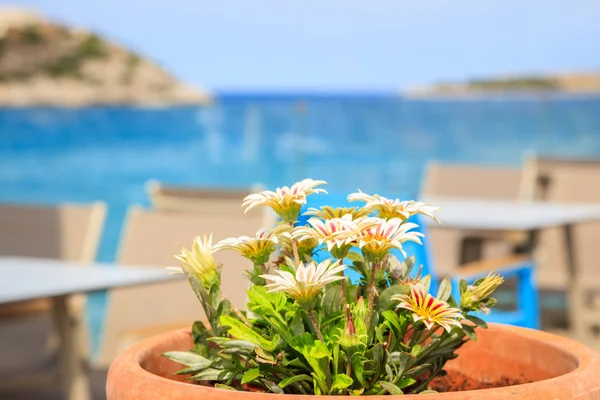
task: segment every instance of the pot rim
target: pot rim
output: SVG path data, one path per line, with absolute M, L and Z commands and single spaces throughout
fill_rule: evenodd
M 531 329 L 501 324 L 490 323 L 487 330 L 504 331 L 533 340 L 540 341 L 557 348 L 573 356 L 576 360 L 578 365 L 574 370 L 559 376 L 534 382 L 497 388 L 483 389 L 440 393 L 436 395 L 448 400 L 461 399 L 476 399 L 487 398 L 496 399 L 505 398 L 509 390 L 511 395 L 520 398 L 538 393 L 545 388 L 552 387 L 558 390 L 566 386 L 582 394 L 591 392 L 600 397 L 600 354 L 588 347 L 573 340 L 549 333 Z M 107 393 L 110 393 L 112 380 L 110 376 L 118 376 L 126 381 L 140 379 L 145 381 L 141 386 L 152 384 L 167 386 L 185 388 L 199 394 L 214 391 L 224 392 L 227 390 L 206 386 L 202 386 L 173 380 L 156 375 L 142 368 L 141 361 L 146 354 L 148 348 L 155 346 L 174 335 L 185 334 L 191 334 L 190 329 L 186 328 L 165 333 L 151 337 L 134 344 L 117 357 L 109 369 L 107 381 Z M 268 396 L 274 399 L 285 400 L 291 400 L 295 398 L 306 398 L 311 395 L 280 394 L 242 391 L 227 391 L 232 396 L 240 395 L 249 396 Z M 373 395 L 368 398 L 378 400 L 390 399 L 389 395 Z M 340 399 L 340 396 L 318 396 L 324 399 Z M 407 400 L 420 395 L 403 395 Z

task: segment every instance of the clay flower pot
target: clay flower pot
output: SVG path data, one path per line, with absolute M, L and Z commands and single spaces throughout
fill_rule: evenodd
M 458 381 L 465 388 L 489 387 L 490 382 L 508 383 L 518 381 L 531 383 L 502 387 L 442 393 L 427 395 L 429 399 L 514 399 L 600 399 L 600 354 L 574 341 L 539 331 L 502 325 L 491 324 L 488 330 L 478 330 L 479 340 L 467 342 L 460 350 L 460 357 L 447 363 L 448 377 L 443 379 Z M 107 399 L 112 400 L 222 399 L 246 400 L 257 399 L 267 396 L 275 400 L 306 400 L 307 395 L 284 395 L 229 391 L 184 382 L 184 377 L 172 375 L 182 366 L 161 356 L 162 352 L 176 350 L 188 350 L 193 347 L 189 330 L 178 330 L 147 339 L 131 347 L 118 357 L 109 370 L 107 384 Z M 423 395 L 402 396 L 406 399 L 422 399 Z M 389 396 L 368 396 L 369 399 L 389 399 Z

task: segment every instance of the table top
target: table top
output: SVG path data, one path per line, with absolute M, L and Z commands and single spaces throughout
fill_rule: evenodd
M 520 230 L 527 231 L 539 229 L 593 221 L 600 221 L 600 205 L 582 204 L 562 204 L 543 202 L 526 202 L 465 198 L 441 197 L 429 197 L 422 200 L 441 209 L 437 215 L 441 223 L 440 227 L 477 230 Z M 426 223 L 430 224 L 433 222 L 428 218 L 423 218 Z
M 61 260 L 51 259 L 16 257 L 0 257 L 0 304 L 50 297 L 90 292 L 121 287 L 141 285 L 179 279 L 183 279 L 183 275 L 168 275 L 164 268 L 143 266 L 119 266 L 108 264 L 75 263 Z

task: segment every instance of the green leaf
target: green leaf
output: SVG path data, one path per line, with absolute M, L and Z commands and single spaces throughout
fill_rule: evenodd
M 209 365 L 212 361 L 200 355 L 194 353 L 182 351 L 169 351 L 171 352 L 166 352 L 162 354 L 164 356 L 172 360 L 187 366 L 191 367 L 208 363 Z
M 189 379 L 195 380 L 226 381 L 234 375 L 234 372 L 218 369 L 212 368 L 208 368 L 194 375 Z
M 407 377 L 407 378 L 400 379 L 396 384 L 397 386 L 401 388 L 405 388 L 412 385 L 416 382 L 416 379 Z
M 369 275 L 368 273 L 368 269 L 366 263 L 359 261 L 354 261 L 350 267 L 352 269 L 359 273 L 363 277 L 360 279 L 367 279 L 365 278 Z
M 320 325 L 321 327 L 326 326 L 344 318 L 344 314 L 340 311 L 331 314 L 321 321 Z
M 452 287 L 451 282 L 449 278 L 444 278 L 441 282 L 439 287 L 438 292 L 436 297 L 440 300 L 443 301 L 447 301 L 450 296 L 452 292 Z
M 487 307 L 491 308 L 495 306 L 497 304 L 497 300 L 495 298 L 491 297 L 490 297 L 486 299 L 484 303 Z
M 231 313 L 232 311 L 232 306 L 230 301 L 226 299 L 223 299 L 219 304 L 217 311 L 219 315 L 227 315 Z
M 258 347 L 255 349 L 256 355 L 255 361 L 265 364 L 265 363 L 268 364 L 275 365 L 278 363 L 274 356 L 265 352 L 262 348 Z
M 468 284 L 466 280 L 462 279 L 461 279 L 459 283 L 459 288 L 461 296 L 468 288 Z
M 397 284 L 399 285 L 394 285 L 389 287 L 382 291 L 378 301 L 378 307 L 381 311 L 385 310 L 389 310 L 392 308 L 392 304 L 396 303 L 396 301 L 392 301 L 391 297 L 395 295 L 406 295 L 410 293 L 410 289 L 408 285 Z
M 259 334 L 255 332 L 241 322 L 229 316 L 221 316 L 220 321 L 222 325 L 231 327 L 229 328 L 228 333 L 235 338 L 245 340 L 253 343 L 268 351 L 273 351 L 277 347 L 279 340 L 279 335 L 275 335 L 272 341 L 265 339 Z
M 427 390 L 422 391 L 419 393 L 420 395 L 423 394 L 438 394 L 440 393 L 434 390 L 427 389 Z
M 215 383 L 215 388 L 220 389 L 228 390 L 232 391 L 236 391 L 238 390 L 228 385 L 223 384 L 219 383 L 217 383 L 216 385 Z
M 359 253 L 354 251 L 350 251 L 346 256 L 346 258 L 352 261 L 363 262 L 365 261 L 363 255 Z
M 221 344 L 224 350 L 223 353 L 228 354 L 248 354 L 253 351 L 258 347 L 255 343 L 243 340 L 230 340 Z
M 364 366 L 365 364 L 363 358 L 361 357 L 356 353 L 351 357 L 351 362 L 354 372 L 355 375 L 360 384 L 365 388 L 368 384 L 364 377 Z
M 397 370 L 397 375 L 403 375 L 406 370 L 414 365 L 416 361 L 416 358 L 410 354 L 405 352 L 394 352 L 389 355 L 389 361 L 393 363 L 393 364 Z
M 309 349 L 308 356 L 311 357 L 318 359 L 331 356 L 330 355 L 330 353 L 329 349 L 324 343 L 319 340 L 318 340 L 314 342 L 314 343 Z
M 306 381 L 311 382 L 313 381 L 313 378 L 305 374 L 301 374 L 299 375 L 295 375 L 287 378 L 281 381 L 278 386 L 283 389 L 284 388 L 291 384 L 302 381 Z
M 466 325 L 462 325 L 462 329 L 469 338 L 474 341 L 477 341 L 477 335 L 473 327 Z
M 331 388 L 333 390 L 340 389 L 344 389 L 348 387 L 353 383 L 353 379 L 347 375 L 345 374 L 337 374 L 333 376 L 333 380 Z
M 325 292 L 322 298 L 322 306 L 324 314 L 328 315 L 336 311 L 341 309 L 341 284 L 337 283 L 326 285 Z
M 279 394 L 283 394 L 284 392 L 278 385 L 273 382 L 269 380 L 262 380 L 263 383 L 271 392 Z
M 397 314 L 393 311 L 391 310 L 387 310 L 382 312 L 383 317 L 388 321 L 399 331 L 403 330 L 402 329 L 400 325 L 399 320 Z
M 467 319 L 472 322 L 477 326 L 484 329 L 487 329 L 488 327 L 487 323 L 483 320 L 475 316 L 471 315 L 467 315 L 466 318 Z
M 243 375 L 241 380 L 241 384 L 245 384 L 251 382 L 261 376 L 261 373 L 258 367 L 257 368 L 253 368 L 246 371 Z
M 411 377 L 415 376 L 417 377 L 426 371 L 431 367 L 431 364 L 427 363 L 423 364 L 421 364 L 414 367 L 410 369 L 406 372 L 406 377 Z
M 196 321 L 192 326 L 192 337 L 195 344 L 201 343 L 204 344 L 204 343 L 208 337 L 212 336 L 202 321 Z
M 289 366 L 299 368 L 307 368 L 306 364 L 301 361 L 300 359 L 296 358 L 289 361 L 288 362 L 285 358 L 282 363 L 285 366 Z
M 220 285 L 216 284 L 213 284 L 210 288 L 209 294 L 211 301 L 211 305 L 213 308 L 218 306 L 221 301 L 221 294 Z
M 297 336 L 301 336 L 305 331 L 302 315 L 302 311 L 301 310 L 297 310 L 294 316 L 290 325 L 290 328 L 293 334 Z
M 422 349 L 422 347 L 420 344 L 416 344 L 411 350 L 410 355 L 414 357 L 417 357 L 420 353 Z
M 402 395 L 404 394 L 400 388 L 394 384 L 386 381 L 380 381 L 379 383 L 382 387 L 383 388 L 392 395 Z

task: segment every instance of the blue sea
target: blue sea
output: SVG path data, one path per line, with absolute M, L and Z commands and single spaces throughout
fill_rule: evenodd
M 224 94 L 208 107 L 135 108 L 131 107 L 93 107 L 82 109 L 31 108 L 0 109 L 0 202 L 44 203 L 106 201 L 110 207 L 98 260 L 113 262 L 126 208 L 133 203 L 149 205 L 144 184 L 151 179 L 176 184 L 219 187 L 247 187 L 258 182 L 270 187 L 291 183 L 306 177 L 328 180 L 332 192 L 371 191 L 417 195 L 425 163 L 430 160 L 498 165 L 520 165 L 524 153 L 531 152 L 561 156 L 600 157 L 600 97 L 561 97 L 460 100 L 411 100 L 392 95 L 276 95 Z

